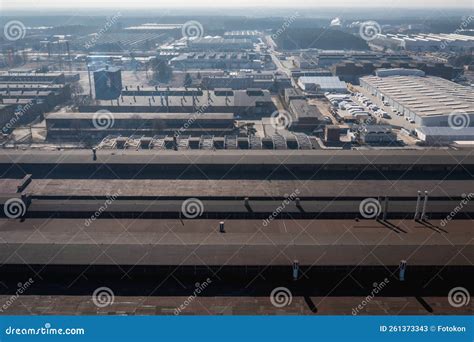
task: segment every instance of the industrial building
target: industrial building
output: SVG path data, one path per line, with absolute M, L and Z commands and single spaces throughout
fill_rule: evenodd
M 472 127 L 474 124 L 474 100 L 472 96 L 472 89 L 441 78 L 429 76 L 421 76 L 420 72 L 416 70 L 411 69 L 408 71 L 382 71 L 376 76 L 368 76 L 360 78 L 360 85 L 370 93 L 386 102 L 396 110 L 400 112 L 407 118 L 414 121 L 417 126 L 433 126 L 448 127 L 450 115 L 457 113 L 461 113 L 466 117 L 465 121 Z M 398 76 L 401 72 L 406 76 Z
M 182 89 L 182 93 L 178 95 L 172 95 L 177 89 L 171 89 L 170 94 L 166 91 L 160 90 L 142 88 L 136 93 L 143 95 L 136 95 L 134 90 L 132 95 L 122 95 L 116 100 L 100 100 L 95 104 L 79 106 L 79 112 L 95 112 L 99 110 L 107 110 L 113 112 L 131 112 L 142 113 L 146 112 L 157 113 L 192 113 L 196 112 L 203 113 L 232 113 L 236 116 L 262 118 L 260 117 L 270 115 L 276 108 L 272 100 L 268 90 L 257 89 L 237 90 L 228 89 L 200 90 L 187 88 L 192 91 L 186 93 L 186 89 Z
M 109 100 L 116 99 L 120 96 L 122 89 L 122 83 L 121 72 L 120 68 L 111 67 L 107 67 L 93 72 L 94 81 L 95 97 L 98 100 Z
M 291 79 L 285 76 L 272 75 L 274 73 L 239 73 L 223 76 L 206 76 L 202 78 L 201 84 L 204 89 L 229 88 L 236 90 L 240 89 L 259 88 L 274 91 L 276 92 L 291 86 Z
M 419 33 L 410 35 L 402 34 L 378 34 L 371 42 L 372 44 L 390 48 L 393 49 L 403 49 L 413 51 L 468 51 L 474 48 L 474 37 L 472 36 L 453 33 L 444 33 L 436 34 L 432 33 L 428 34 Z
M 261 70 L 264 64 L 260 55 L 253 53 L 226 52 L 214 53 L 209 53 L 203 52 L 201 53 L 185 53 L 171 59 L 169 64 L 173 67 L 180 70 L 199 69 L 212 69 L 235 70 L 246 69 Z
M 342 81 L 336 76 L 329 76 L 327 77 L 323 76 L 319 77 L 303 76 L 298 79 L 298 86 L 304 91 L 308 93 L 319 93 L 321 94 L 326 92 L 339 93 L 348 93 L 346 82 Z
M 448 145 L 454 142 L 459 141 L 474 141 L 474 127 L 469 127 L 454 129 L 451 127 L 420 127 L 415 130 L 418 138 L 422 141 L 428 145 Z
M 441 77 L 450 80 L 458 76 L 462 73 L 462 69 L 443 63 L 433 63 L 433 64 L 422 62 L 409 62 L 402 60 L 392 60 L 382 59 L 378 61 L 366 61 L 362 60 L 357 62 L 351 61 L 343 61 L 330 67 L 331 71 L 334 76 L 338 76 L 341 80 L 355 84 L 359 84 L 359 78 L 363 76 L 373 75 L 377 69 L 385 68 L 388 69 L 396 68 L 415 69 L 419 69 L 423 71 L 428 75 Z
M 413 58 L 406 54 L 394 53 L 380 53 L 369 51 L 352 51 L 330 50 L 322 50 L 315 52 L 307 52 L 302 54 L 294 59 L 296 67 L 302 69 L 324 68 L 332 66 L 332 65 L 346 61 L 379 63 L 383 61 L 388 62 L 392 62 L 396 61 L 403 62 L 412 62 Z
M 391 145 L 397 143 L 397 138 L 396 134 L 392 131 L 392 127 L 388 125 L 366 125 L 362 127 L 359 133 L 361 142 L 366 144 L 387 145 Z
M 316 106 L 312 105 L 309 105 L 305 99 L 295 99 L 290 101 L 289 106 L 290 111 L 293 117 L 293 121 L 291 125 L 291 130 L 299 130 L 304 131 L 311 132 L 315 129 L 326 123 L 323 116 Z
M 50 113 L 45 117 L 48 139 L 54 139 L 59 138 L 63 139 L 80 140 L 86 138 L 100 138 L 109 135 L 116 135 L 129 136 L 134 135 L 139 137 L 144 136 L 152 137 L 158 134 L 180 134 L 181 129 L 183 134 L 195 136 L 204 134 L 221 136 L 227 133 L 231 133 L 235 129 L 234 120 L 234 115 L 230 113 L 201 113 L 197 114 L 181 113 L 108 113 L 102 118 L 108 122 L 101 126 L 101 120 L 100 113 L 76 113 L 65 112 L 61 113 Z
M 209 37 L 195 38 L 187 40 L 188 49 L 192 51 L 229 51 L 227 52 L 236 51 L 249 50 L 253 48 L 253 43 L 251 39 L 241 38 L 225 38 L 217 36 L 218 37 Z
M 248 39 L 255 43 L 257 43 L 262 35 L 263 34 L 259 31 L 253 30 L 237 30 L 233 31 L 228 31 L 224 33 L 224 38 L 229 39 Z
M 0 82 L 26 83 L 43 83 L 58 84 L 62 84 L 66 83 L 66 79 L 64 73 L 49 72 L 47 73 L 33 73 L 13 72 L 10 71 L 6 72 L 0 72 Z

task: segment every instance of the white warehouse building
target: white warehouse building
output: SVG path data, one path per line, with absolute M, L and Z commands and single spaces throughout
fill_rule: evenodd
M 377 72 L 377 76 L 368 76 L 360 78 L 360 85 L 370 93 L 384 101 L 407 117 L 415 121 L 416 126 L 446 127 L 453 126 L 465 127 L 474 125 L 474 101 L 472 88 L 455 83 L 438 77 L 424 76 L 417 70 L 407 71 L 403 69 L 399 72 L 385 71 Z

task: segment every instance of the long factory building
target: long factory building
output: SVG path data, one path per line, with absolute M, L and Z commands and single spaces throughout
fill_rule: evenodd
M 473 197 L 474 182 L 470 175 L 474 170 L 474 156 L 462 151 L 398 151 L 389 156 L 375 151 L 258 151 L 166 151 L 159 153 L 146 151 L 75 150 L 66 152 L 48 151 L 5 151 L 0 157 L 0 251 L 0 263 L 10 265 L 90 265 L 189 266 L 289 267 L 295 259 L 303 266 L 341 266 L 396 267 L 400 261 L 408 259 L 410 266 L 435 267 L 471 267 L 474 258 L 470 234 L 474 205 L 466 199 Z M 367 198 L 377 202 L 379 208 L 376 215 L 368 217 L 362 214 L 361 205 Z M 194 217 L 185 216 L 183 205 L 189 198 L 198 203 L 198 214 Z M 12 199 L 23 205 L 19 217 L 6 216 L 7 208 Z M 442 223 L 460 203 L 464 203 L 448 223 Z

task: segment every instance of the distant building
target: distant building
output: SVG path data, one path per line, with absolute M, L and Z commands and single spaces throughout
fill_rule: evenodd
M 469 127 L 454 129 L 451 127 L 420 127 L 415 130 L 418 138 L 422 141 L 429 145 L 447 145 L 453 142 L 458 141 L 474 141 L 474 127 Z
M 275 92 L 285 88 L 291 86 L 291 79 L 285 76 L 277 76 L 270 72 L 268 73 L 263 72 L 261 73 L 253 72 L 251 73 L 239 73 L 221 76 L 207 76 L 203 77 L 201 83 L 202 87 L 206 89 L 229 88 L 236 90 L 240 89 L 257 88 L 270 90 Z
M 224 38 L 229 39 L 236 39 L 234 38 L 241 39 L 248 39 L 255 43 L 259 41 L 259 39 L 262 35 L 263 34 L 259 31 L 253 30 L 241 30 L 237 31 L 229 31 L 224 33 Z
M 309 131 L 313 130 L 321 125 L 325 124 L 324 117 L 317 107 L 312 105 L 309 105 L 306 100 L 299 99 L 295 99 L 290 102 L 289 108 L 291 113 L 293 117 L 293 121 L 291 127 L 294 130 Z
M 82 137 L 97 138 L 104 137 L 111 134 L 115 135 L 128 136 L 134 135 L 151 137 L 157 134 L 173 135 L 177 133 L 185 135 L 199 136 L 203 134 L 209 134 L 222 135 L 227 133 L 231 133 L 234 129 L 234 116 L 229 113 L 201 113 L 194 115 L 186 113 L 113 113 L 106 119 L 110 119 L 109 124 L 104 127 L 99 126 L 97 123 L 98 117 L 96 113 L 51 113 L 46 115 L 46 121 L 47 135 L 49 139 L 60 138 L 66 138 L 74 140 L 81 139 Z
M 306 97 L 300 89 L 292 88 L 286 88 L 284 91 L 284 96 L 286 104 L 289 105 L 292 100 L 296 100 L 299 99 L 304 100 Z
M 363 143 L 370 144 L 378 144 L 383 145 L 396 143 L 397 139 L 396 134 L 392 130 L 391 126 L 387 125 L 365 125 L 360 132 L 360 138 Z
M 455 121 L 452 116 L 457 114 L 467 124 L 474 127 L 474 105 L 472 101 L 472 89 L 441 78 L 429 76 L 424 77 L 413 75 L 400 76 L 396 72 L 382 71 L 380 75 L 391 75 L 385 77 L 371 76 L 361 77 L 360 82 L 361 86 L 373 95 L 386 102 L 396 110 L 403 114 L 408 120 L 412 120 L 418 126 L 425 126 L 448 127 L 450 124 L 450 120 Z M 450 125 L 456 124 L 456 121 Z
M 264 64 L 259 55 L 255 53 L 239 53 L 235 52 L 207 53 L 185 53 L 171 59 L 169 64 L 173 67 L 180 70 L 197 69 L 217 69 L 230 70 L 251 69 L 258 70 L 262 69 Z
M 412 34 L 408 35 L 402 34 L 379 34 L 370 42 L 373 44 L 394 49 L 401 49 L 413 51 L 468 51 L 474 48 L 474 36 L 463 35 L 454 33 L 446 34 L 443 33 L 437 34 L 432 33 L 428 34 L 419 33 L 417 34 Z
M 194 51 L 234 51 L 249 50 L 253 48 L 253 44 L 252 40 L 244 38 L 223 38 L 218 36 L 216 37 L 206 37 L 193 39 L 189 39 L 187 43 L 188 45 L 188 49 Z
M 193 88 L 172 88 L 170 89 L 164 88 L 143 87 L 137 90 L 128 88 L 124 90 L 122 95 L 115 100 L 99 100 L 98 103 L 91 105 L 84 105 L 79 107 L 79 112 L 95 112 L 99 110 L 107 110 L 113 112 L 134 112 L 141 113 L 145 112 L 164 113 L 232 113 L 237 116 L 248 117 L 260 117 L 272 114 L 276 109 L 268 90 L 257 89 L 237 90 L 227 89 L 204 90 Z
M 416 69 L 420 69 L 429 75 L 436 76 L 451 80 L 462 72 L 462 68 L 457 68 L 447 64 L 441 63 L 428 64 L 424 62 L 408 62 L 404 60 L 384 60 L 382 59 L 376 62 L 370 61 L 361 61 L 357 62 L 351 61 L 343 61 L 331 67 L 332 74 L 341 78 L 341 80 L 355 84 L 359 84 L 359 78 L 363 76 L 373 75 L 375 71 L 380 68 L 390 69 L 393 68 Z
M 65 84 L 66 82 L 64 73 L 49 72 L 45 73 L 27 73 L 5 72 L 0 72 L 0 82 L 26 83 L 40 83 L 61 84 Z
M 106 68 L 97 70 L 93 73 L 94 77 L 95 98 L 99 100 L 106 100 L 117 99 L 120 95 L 122 90 L 122 86 L 121 71 L 119 68 L 111 67 Z
M 306 76 L 298 78 L 298 84 L 301 89 L 306 92 L 317 93 L 333 92 L 336 93 L 347 93 L 347 87 L 346 83 L 340 80 L 339 77 L 331 76 L 314 77 L 310 76 Z
M 340 127 L 337 125 L 328 125 L 325 127 L 324 136 L 324 140 L 327 142 L 332 143 L 336 143 L 340 141 L 340 136 L 341 132 L 340 131 Z

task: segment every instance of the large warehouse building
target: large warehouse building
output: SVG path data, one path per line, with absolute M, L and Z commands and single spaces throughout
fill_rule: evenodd
M 426 126 L 445 127 L 450 126 L 450 119 L 453 115 L 462 116 L 464 126 L 474 126 L 474 100 L 472 96 L 472 89 L 438 77 L 426 76 L 421 71 L 414 69 L 409 70 L 405 69 L 395 69 L 391 71 L 384 70 L 377 72 L 376 76 L 368 76 L 360 78 L 360 85 L 372 94 L 404 114 L 404 116 L 414 120 L 417 126 Z

